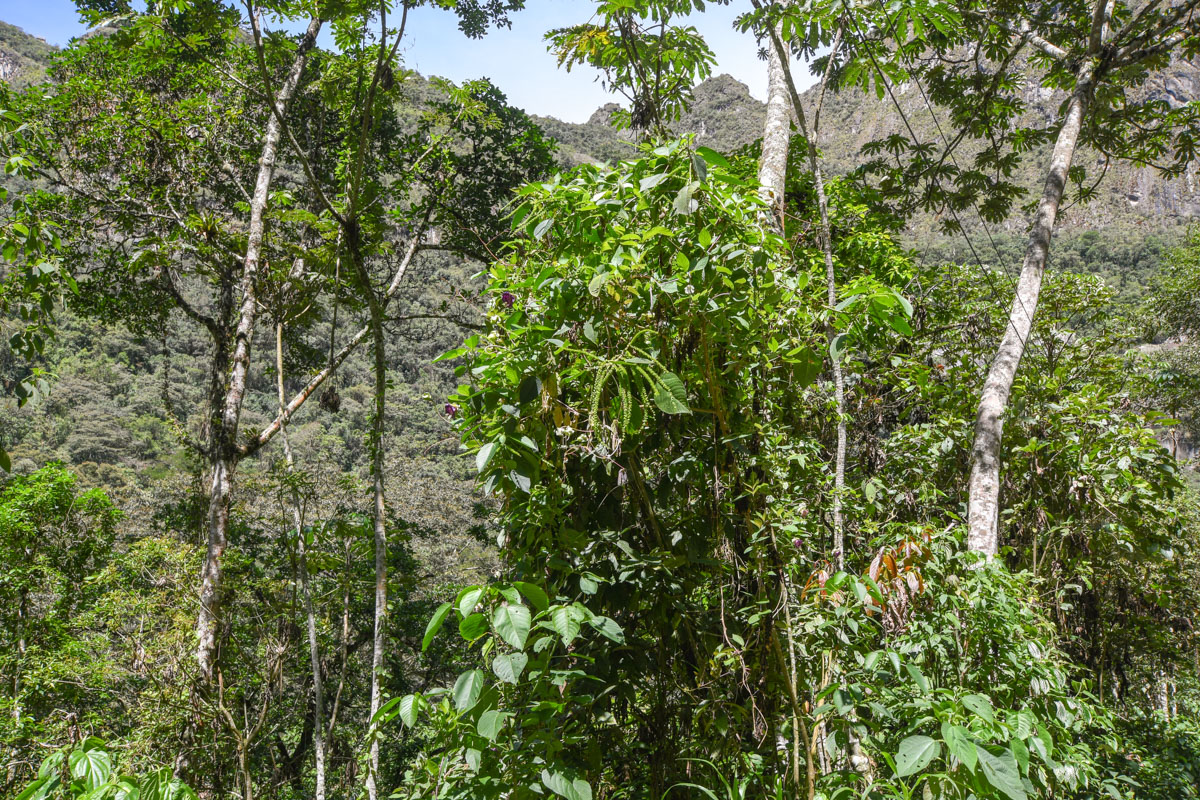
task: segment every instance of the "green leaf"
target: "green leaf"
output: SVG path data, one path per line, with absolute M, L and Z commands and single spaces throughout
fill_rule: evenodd
M 606 272 L 597 272 L 588 283 L 588 292 L 594 297 L 599 297 L 600 293 L 610 277 L 610 273 Z
M 456 709 L 461 713 L 468 711 L 477 704 L 484 685 L 485 676 L 481 670 L 475 669 L 463 672 L 456 681 L 452 691 L 452 696 Z
M 687 404 L 687 393 L 683 383 L 679 377 L 672 372 L 668 371 L 663 373 L 658 379 L 654 397 L 654 402 L 661 411 L 667 414 L 687 414 L 691 412 Z
M 906 777 L 922 770 L 936 757 L 940 754 L 940 746 L 937 741 L 927 736 L 909 736 L 901 742 L 895 758 L 897 777 Z
M 497 447 L 497 442 L 489 442 L 480 448 L 476 455 L 476 465 L 478 474 L 482 474 L 489 464 L 494 454 Z
M 619 625 L 615 621 L 608 617 L 602 616 L 595 616 L 588 623 L 602 635 L 610 640 L 619 644 L 625 644 L 625 639 L 623 631 Z
M 0 445 L 0 469 L 6 472 L 11 472 L 11 461 L 9 456 L 3 447 Z
M 916 665 L 907 662 L 904 666 L 918 687 L 924 694 L 928 694 L 930 690 L 930 686 L 927 679 Z
M 943 723 L 941 727 L 942 736 L 950 754 L 960 762 L 973 774 L 977 765 L 977 749 L 975 744 L 966 728 L 948 723 Z
M 830 356 L 834 362 L 840 362 L 847 346 L 846 338 L 847 334 L 843 333 L 834 337 L 830 344 Z
M 657 186 L 670 177 L 670 173 L 659 173 L 642 178 L 639 182 L 639 188 L 642 192 Z
M 555 221 L 553 217 L 542 220 L 535 226 L 533 233 L 533 239 L 541 239 L 549 230 Z
M 569 800 L 592 800 L 592 793 L 590 785 L 582 779 L 572 779 L 560 773 L 553 773 L 547 770 L 542 770 L 541 777 L 543 785 L 556 794 Z
M 541 588 L 536 585 L 531 583 L 518 581 L 512 584 L 538 611 L 545 611 L 549 606 L 549 600 L 546 594 Z
M 492 669 L 497 678 L 506 683 L 517 685 L 521 675 L 528 662 L 528 656 L 524 653 L 519 652 L 498 656 L 493 660 Z
M 580 622 L 570 608 L 566 606 L 557 606 L 551 612 L 551 620 L 553 628 L 562 639 L 565 645 L 569 645 L 578 635 L 580 631 Z
M 476 607 L 479 603 L 485 592 L 485 588 L 481 586 L 470 586 L 461 590 L 456 600 L 458 610 L 461 616 L 465 617 L 473 613 Z
M 488 629 L 486 617 L 481 613 L 473 613 L 462 620 L 459 625 L 459 631 L 464 640 L 471 642 L 475 641 L 486 633 Z
M 673 202 L 673 209 L 676 214 L 683 215 L 689 214 L 697 210 L 698 204 L 693 198 L 693 194 L 695 187 L 695 182 L 690 182 L 682 187 L 677 194 Z
M 534 401 L 540 396 L 541 390 L 541 381 L 535 376 L 530 375 L 524 378 L 519 385 L 518 390 L 518 401 L 522 404 L 526 404 Z
M 990 723 L 995 721 L 992 703 L 990 698 L 985 695 L 979 694 L 966 695 L 962 699 L 962 704 L 976 715 Z
M 409 728 L 413 728 L 415 725 L 419 708 L 419 699 L 415 694 L 410 694 L 403 697 L 400 701 L 398 709 L 398 715 L 404 725 Z
M 99 747 L 98 742 L 90 739 L 84 741 L 79 749 L 73 750 L 68 758 L 69 767 L 73 778 L 83 781 L 84 786 L 88 789 L 94 789 L 107 782 L 112 769 L 111 758 L 107 752 Z
M 998 757 L 983 747 L 978 747 L 977 751 L 980 765 L 987 780 L 991 785 L 1011 800 L 1028 800 L 1018 769 L 1015 759 L 1010 751 L 1006 751 Z
M 16 796 L 15 800 L 41 800 L 49 795 L 60 782 L 57 776 L 53 778 L 43 777 L 34 780 L 23 790 Z
M 492 622 L 493 628 L 501 639 L 517 650 L 523 650 L 531 628 L 531 615 L 529 609 L 519 604 L 507 604 L 497 607 L 493 615 Z
M 427 625 L 422 642 L 422 651 L 428 650 L 427 649 L 443 625 L 445 620 L 453 607 L 450 602 L 445 602 L 439 606 Z
M 718 152 L 706 146 L 696 147 L 696 154 L 698 155 L 711 165 L 720 167 L 726 169 L 730 166 L 728 160 Z
M 1030 752 L 1028 747 L 1019 739 L 1013 739 L 1010 743 L 1010 749 L 1018 766 L 1021 775 L 1027 776 L 1030 758 Z
M 503 727 L 507 718 L 512 715 L 506 712 L 502 712 L 494 709 L 483 712 L 480 717 L 477 724 L 477 731 L 479 735 L 491 741 L 495 741 Z

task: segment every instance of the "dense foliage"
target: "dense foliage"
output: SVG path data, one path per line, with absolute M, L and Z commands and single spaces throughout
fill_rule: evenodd
M 997 223 L 1023 193 L 1021 155 L 1048 142 L 1054 125 L 1028 124 L 1010 48 L 1041 47 L 1046 58 L 1091 30 L 1084 3 L 1043 12 L 1012 2 L 1005 11 L 1053 34 L 1039 44 L 977 3 L 923 3 L 903 8 L 751 3 L 738 25 L 801 55 L 829 46 L 838 117 L 864 87 L 886 98 L 899 80 L 925 81 L 963 133 L 946 154 L 895 133 L 822 176 L 822 154 L 800 135 L 788 142 L 783 204 L 768 204 L 757 181 L 763 123 L 727 84 L 696 88 L 714 58 L 686 17 L 700 2 L 601 2 L 592 20 L 547 34 L 565 65 L 594 65 L 630 102 L 578 130 L 525 116 L 486 80 L 458 86 L 405 73 L 399 56 L 413 4 L 202 2 L 80 4 L 90 18 L 118 16 L 56 56 L 44 84 L 0 90 L 0 150 L 6 159 L 0 300 L 9 346 L 0 357 L 0 467 L 0 797 L 24 800 L 188 800 L 192 798 L 752 798 L 1200 798 L 1199 499 L 1189 454 L 1198 432 L 1200 239 L 1114 228 L 1079 231 L 1057 241 L 1005 414 L 997 557 L 968 549 L 968 474 L 979 393 L 1007 330 L 1018 239 L 958 221 L 969 210 Z M 1116 69 L 1083 141 L 1187 170 L 1194 108 L 1117 95 L 1138 91 L 1162 59 L 1151 53 L 1139 69 Z M 1180 25 L 1179 53 L 1197 45 L 1187 3 L 1138 15 L 1115 3 L 1114 25 Z M 468 36 L 505 24 L 520 2 L 470 2 L 452 8 Z M 1034 59 L 1049 91 L 1071 86 L 1080 64 Z M 974 42 L 994 84 L 952 54 Z M 698 106 L 732 118 L 696 137 Z M 960 169 L 952 153 L 966 139 L 975 163 Z M 551 135 L 567 139 L 555 173 Z

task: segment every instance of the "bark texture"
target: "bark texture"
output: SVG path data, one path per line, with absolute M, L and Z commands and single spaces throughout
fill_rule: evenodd
M 255 188 L 251 200 L 246 250 L 241 271 L 241 298 L 228 379 L 219 417 L 215 415 L 210 452 L 211 485 L 207 521 L 207 548 L 201 574 L 200 608 L 197 621 L 197 660 L 202 680 L 211 683 L 218 644 L 218 630 L 222 585 L 222 561 L 228 542 L 229 499 L 239 454 L 237 439 L 240 414 L 247 386 L 252 342 L 257 320 L 258 300 L 256 289 L 265 231 L 265 211 L 277 160 L 282 131 L 280 119 L 296 90 L 310 51 L 315 43 L 323 21 L 314 17 L 302 38 L 288 72 L 272 100 L 279 113 L 271 113 L 267 119 Z
M 1016 373 L 1032 328 L 1034 314 L 1037 307 L 1053 230 L 1084 118 L 1092 97 L 1092 74 L 1086 65 L 1081 71 L 1069 102 L 1055 144 L 1042 196 L 1033 223 L 1008 323 L 984 384 L 976 419 L 969 487 L 968 514 L 968 548 L 991 557 L 998 553 L 999 537 L 1000 479 L 1003 419 Z
M 768 92 L 766 118 L 758 175 L 761 198 L 769 205 L 771 218 L 778 227 L 782 228 L 783 203 L 790 136 L 790 111 L 784 61 L 788 56 L 786 49 L 781 52 L 777 44 L 780 40 L 777 31 L 768 44 Z

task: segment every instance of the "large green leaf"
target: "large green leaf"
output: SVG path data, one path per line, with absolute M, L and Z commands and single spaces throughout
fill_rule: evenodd
M 415 726 L 420 702 L 418 697 L 414 694 L 410 694 L 405 696 L 400 700 L 398 708 L 398 714 L 403 724 L 407 727 L 411 728 Z
M 452 696 L 456 709 L 461 713 L 468 711 L 478 703 L 484 684 L 485 677 L 481 670 L 476 669 L 466 671 L 460 674 L 452 690 Z
M 690 410 L 687 404 L 687 396 L 686 389 L 681 379 L 674 372 L 666 371 L 659 377 L 655 389 L 654 402 L 661 411 L 667 414 L 689 414 Z
M 474 611 L 480 600 L 484 596 L 485 588 L 478 586 L 469 587 L 461 591 L 457 599 L 457 604 L 458 610 L 461 616 L 466 617 L 470 616 Z
M 473 613 L 466 617 L 460 622 L 459 627 L 460 634 L 467 642 L 472 642 L 484 635 L 488 629 L 487 620 L 484 614 L 480 613 Z
M 437 609 L 427 625 L 423 638 L 421 649 L 425 651 L 440 630 L 446 618 L 452 609 L 452 603 L 446 602 L 441 605 Z
M 540 611 L 545 611 L 549 605 L 549 599 L 544 591 L 538 586 L 531 583 L 517 581 L 513 585 L 534 607 Z
M 576 615 L 570 607 L 564 606 L 557 606 L 551 610 L 551 622 L 554 629 L 562 639 L 564 644 L 569 645 L 580 633 L 580 623 Z
M 1005 751 L 998 757 L 983 747 L 978 747 L 977 752 L 980 766 L 988 782 L 995 788 L 1011 800 L 1029 800 L 1019 773 L 1016 761 L 1011 752 Z
M 966 728 L 948 723 L 943 723 L 941 727 L 942 735 L 950 754 L 965 766 L 973 774 L 977 764 L 977 749 L 975 744 Z
M 896 766 L 896 776 L 901 777 L 906 777 L 922 770 L 936 757 L 940 754 L 941 747 L 937 741 L 927 736 L 918 735 L 908 737 L 901 742 L 895 758 Z
M 495 741 L 503 727 L 506 720 L 512 714 L 492 709 L 484 712 L 480 717 L 477 724 L 477 733 L 490 741 Z
M 991 699 L 985 695 L 979 694 L 966 695 L 962 699 L 962 704 L 968 709 L 981 718 L 989 722 L 994 722 L 994 713 Z
M 489 442 L 481 447 L 476 454 L 476 465 L 478 473 L 483 473 L 489 464 L 494 454 L 497 447 L 497 442 Z
M 74 779 L 82 781 L 84 786 L 88 789 L 94 789 L 107 782 L 112 769 L 111 756 L 94 741 L 86 740 L 81 747 L 71 752 L 68 758 L 71 774 Z
M 619 644 L 624 644 L 625 640 L 624 633 L 618 623 L 608 617 L 600 616 L 596 616 L 589 620 L 589 624 L 606 638 Z
M 531 615 L 529 609 L 523 605 L 509 603 L 498 607 L 493 614 L 492 623 L 493 628 L 503 641 L 518 650 L 523 650 L 531 628 Z
M 16 796 L 15 800 L 40 800 L 49 796 L 60 783 L 60 779 L 56 776 L 52 777 L 39 777 L 33 781 L 28 785 Z
M 556 794 L 569 800 L 592 800 L 592 793 L 590 785 L 582 779 L 572 779 L 561 773 L 543 770 L 541 774 L 542 782 L 546 787 Z
M 518 683 L 520 677 L 528 662 L 528 655 L 519 652 L 499 656 L 494 659 L 492 665 L 493 671 L 501 681 L 514 685 Z

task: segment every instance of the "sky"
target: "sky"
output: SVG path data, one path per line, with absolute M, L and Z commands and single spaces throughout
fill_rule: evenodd
M 427 76 L 441 76 L 457 82 L 486 76 L 505 93 L 510 103 L 534 114 L 552 116 L 571 122 L 583 122 L 602 104 L 621 99 L 604 93 L 595 70 L 579 66 L 570 73 L 557 67 L 555 57 L 546 51 L 543 35 L 547 30 L 587 21 L 591 15 L 590 0 L 527 0 L 525 9 L 512 15 L 512 29 L 491 30 L 483 40 L 471 40 L 460 33 L 453 13 L 426 6 L 411 11 L 403 48 L 405 65 Z M 758 58 L 758 47 L 752 36 L 733 31 L 732 21 L 748 3 L 735 3 L 732 7 L 712 4 L 689 20 L 701 32 L 718 59 L 714 74 L 728 73 L 749 86 L 752 96 L 765 101 L 767 67 Z M 0 0 L 0 19 L 61 47 L 84 31 L 71 0 Z M 796 69 L 796 78 L 810 82 L 806 69 Z

